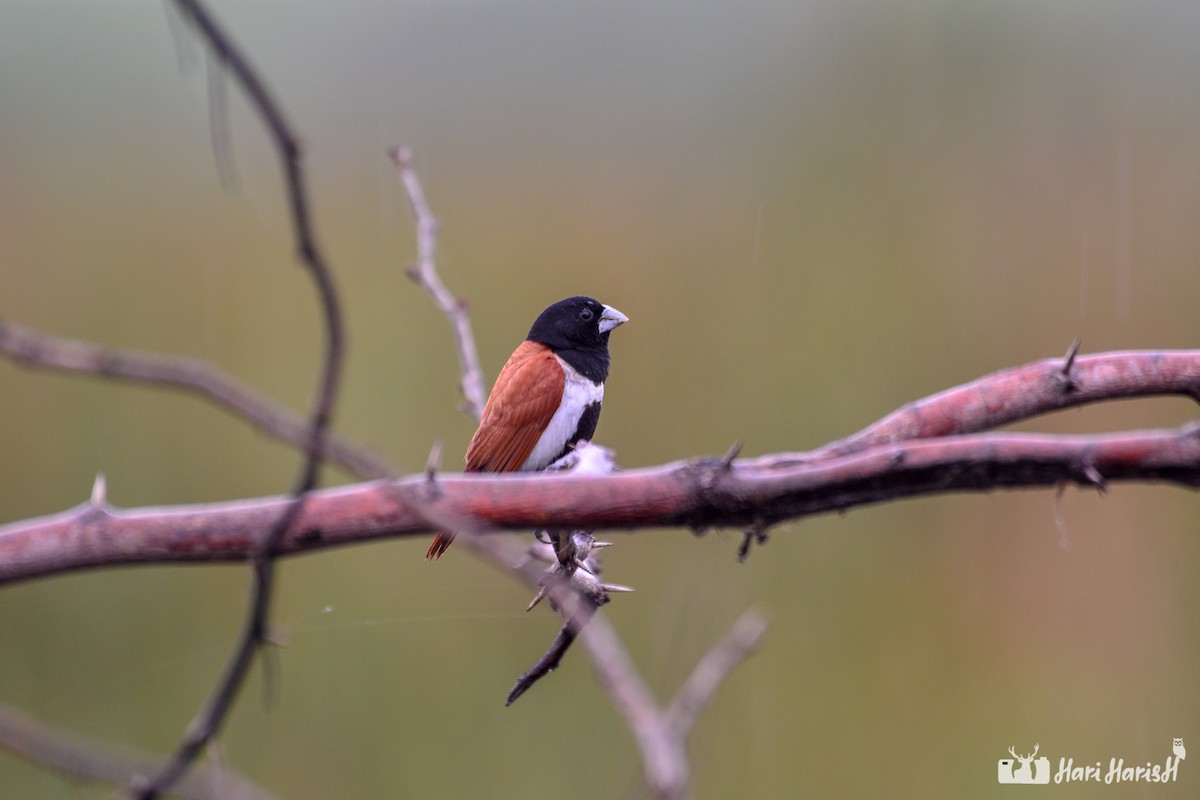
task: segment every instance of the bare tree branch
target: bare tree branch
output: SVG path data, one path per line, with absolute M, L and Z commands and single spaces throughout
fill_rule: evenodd
M 187 728 L 174 754 L 153 777 L 136 783 L 133 793 L 142 800 L 154 799 L 180 779 L 205 745 L 216 735 L 244 680 L 257 650 L 266 641 L 265 630 L 274 579 L 274 561 L 279 543 L 303 510 L 306 496 L 317 484 L 343 361 L 343 332 L 340 309 L 331 272 L 316 243 L 309 208 L 298 141 L 278 105 L 247 60 L 199 0 L 175 0 L 182 15 L 192 23 L 207 42 L 217 60 L 228 69 L 266 125 L 281 160 L 298 255 L 314 283 L 324 322 L 324 353 L 311 410 L 304 459 L 286 508 L 266 529 L 266 536 L 256 537 L 250 554 L 254 579 L 243 632 L 212 696 Z
M 996 433 L 880 445 L 846 456 L 815 460 L 802 453 L 783 453 L 724 464 L 719 460 L 682 462 L 603 475 L 439 475 L 430 507 L 479 521 L 490 530 L 526 530 L 547 527 L 602 529 L 684 526 L 696 529 L 776 524 L 786 520 L 919 495 L 1025 487 L 1051 487 L 1067 481 L 1091 488 L 1119 481 L 1158 482 L 1200 488 L 1200 429 L 1192 425 L 1180 430 L 1081 436 Z M 257 549 L 262 534 L 288 505 L 287 498 L 269 497 L 237 501 L 126 510 L 86 503 L 63 513 L 0 527 L 0 584 L 69 571 L 122 564 L 179 563 L 248 560 Z M 385 538 L 425 535 L 435 529 L 421 513 L 397 505 L 393 491 L 398 487 L 419 487 L 427 481 L 423 475 L 396 483 L 376 482 L 316 491 L 278 545 L 278 554 L 294 554 Z
M 416 265 L 405 270 L 409 277 L 424 288 L 437 306 L 450 321 L 454 334 L 461 372 L 460 387 L 465 399 L 465 410 L 477 421 L 481 418 L 486 398 L 483 377 L 466 302 L 454 297 L 446 287 L 436 269 L 436 243 L 439 226 L 426 201 L 422 186 L 412 165 L 412 154 L 408 147 L 393 147 L 389 152 L 399 178 L 406 191 L 417 229 L 418 243 L 418 259 Z
M 79 736 L 60 733 L 26 715 L 0 705 L 0 744 L 12 751 L 40 764 L 83 780 L 129 785 L 137 776 L 147 774 L 155 768 L 157 762 L 148 755 Z M 180 780 L 171 790 L 172 795 L 193 800 L 271 800 L 273 796 L 247 778 L 226 768 L 202 765 Z
M 758 612 L 751 610 L 746 612 L 739 618 L 730 632 L 709 650 L 674 697 L 666 712 L 671 729 L 681 736 L 688 733 L 703 710 L 708 705 L 727 676 L 758 647 L 767 626 L 766 620 Z
M 986 431 L 1031 417 L 1099 401 L 1167 395 L 1186 396 L 1200 403 L 1200 351 L 1119 351 L 1079 357 L 1074 345 L 1064 359 L 1049 359 L 1003 370 L 910 403 L 857 433 L 819 448 L 810 455 L 822 457 L 844 455 L 878 444 Z
M 138 382 L 182 390 L 202 397 L 284 443 L 303 449 L 309 438 L 308 421 L 282 407 L 272 399 L 223 372 L 208 362 L 198 359 L 118 348 L 44 334 L 26 326 L 0 320 L 0 352 L 16 362 L 35 368 Z M 397 472 L 384 458 L 365 447 L 330 432 L 325 447 L 325 457 L 362 480 L 392 476 Z

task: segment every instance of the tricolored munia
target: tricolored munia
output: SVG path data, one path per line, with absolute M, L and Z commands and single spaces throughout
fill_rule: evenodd
M 623 313 L 588 296 L 574 296 L 552 304 L 537 317 L 524 341 L 514 351 L 502 369 L 487 400 L 480 423 L 466 452 L 466 472 L 496 472 L 541 471 L 568 453 L 578 441 L 591 438 L 598 422 L 610 360 L 608 345 L 610 331 L 629 320 Z M 439 532 L 427 551 L 427 559 L 438 559 L 454 541 L 453 532 Z

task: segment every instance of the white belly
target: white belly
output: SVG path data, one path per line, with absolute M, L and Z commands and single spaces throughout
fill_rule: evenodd
M 576 370 L 560 358 L 557 358 L 564 372 L 565 382 L 562 401 L 553 417 L 532 451 L 521 467 L 519 471 L 539 471 L 546 467 L 561 454 L 565 445 L 577 429 L 581 417 L 588 406 L 602 401 L 604 390 L 603 384 L 597 384 L 579 374 Z

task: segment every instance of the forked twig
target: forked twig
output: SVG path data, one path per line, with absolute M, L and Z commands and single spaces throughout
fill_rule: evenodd
M 416 265 L 407 269 L 406 274 L 425 289 L 437 307 L 450 321 L 454 335 L 460 367 L 460 388 L 464 396 L 465 410 L 478 422 L 481 418 L 486 398 L 483 376 L 466 302 L 456 297 L 447 289 L 436 268 L 436 247 L 439 224 L 429 207 L 421 184 L 412 164 L 412 154 L 409 148 L 397 146 L 390 149 L 388 154 L 396 168 L 398 176 L 405 189 L 417 229 L 418 258 Z
M 742 614 L 728 634 L 715 644 L 701 660 L 677 692 L 666 711 L 671 727 L 680 735 L 685 735 L 693 726 L 699 715 L 710 702 L 727 676 L 757 648 L 766 630 L 767 622 L 761 614 L 752 609 Z

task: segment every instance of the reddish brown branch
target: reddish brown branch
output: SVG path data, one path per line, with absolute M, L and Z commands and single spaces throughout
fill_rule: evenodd
M 1066 358 L 1049 359 L 999 371 L 906 405 L 857 433 L 814 450 L 813 456 L 844 455 L 874 445 L 900 441 L 972 433 L 992 429 L 1041 414 L 1095 402 L 1138 397 L 1181 395 L 1200 402 L 1200 351 L 1128 351 L 1079 356 L 1074 346 Z
M 1194 427 L 1178 431 L 1152 431 L 1094 436 L 983 434 L 876 446 L 848 456 L 812 459 L 802 454 L 781 454 L 725 464 L 719 460 L 683 462 L 601 476 L 544 475 L 440 475 L 431 508 L 478 520 L 489 529 L 518 530 L 552 526 L 593 529 L 680 526 L 696 528 L 766 524 L 917 495 L 1024 487 L 1047 487 L 1066 481 L 1092 487 L 1098 480 L 1160 482 L 1200 488 L 1200 435 Z M 87 504 L 55 516 L 24 521 L 0 528 L 0 584 L 62 572 L 109 565 L 247 560 L 289 500 L 270 497 L 232 502 L 126 510 Z M 434 528 L 424 516 L 396 502 L 395 487 L 420 488 L 427 479 L 423 476 L 394 484 L 376 482 L 313 492 L 296 522 L 279 543 L 279 554 L 294 554 L 382 538 L 424 535 Z

